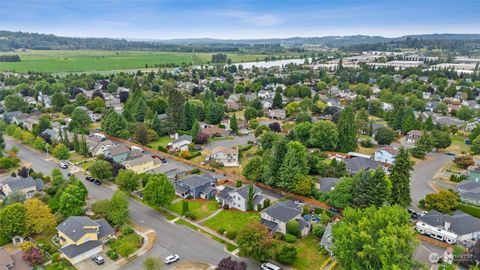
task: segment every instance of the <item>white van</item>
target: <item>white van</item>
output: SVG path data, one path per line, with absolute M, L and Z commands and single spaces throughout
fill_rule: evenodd
M 262 270 L 280 270 L 281 268 L 271 263 L 263 263 L 261 266 Z
M 131 150 L 137 150 L 141 152 L 142 154 L 144 151 L 141 147 L 135 146 L 131 146 Z

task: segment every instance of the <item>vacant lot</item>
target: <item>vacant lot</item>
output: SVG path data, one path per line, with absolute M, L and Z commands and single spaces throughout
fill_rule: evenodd
M 211 218 L 205 221 L 204 225 L 216 231 L 223 229 L 227 231 L 232 231 L 237 233 L 249 223 L 253 220 L 259 220 L 259 213 L 255 212 L 243 212 L 236 210 L 223 210 L 223 211 Z
M 212 53 L 165 52 L 153 51 L 106 51 L 84 50 L 28 50 L 24 52 L 14 52 L 21 57 L 21 62 L 4 62 L 0 63 L 0 71 L 13 71 L 23 73 L 30 71 L 55 73 L 74 72 L 81 72 L 110 71 L 130 69 L 153 68 L 157 65 L 164 64 L 175 64 L 180 65 L 183 63 L 196 65 L 207 64 L 211 59 Z M 259 54 L 227 54 L 230 59 L 234 62 L 261 61 L 265 58 L 265 55 Z M 289 58 L 297 56 L 289 53 Z M 12 54 L 12 52 L 0 53 L 1 54 Z
M 188 208 L 190 213 L 194 215 L 197 219 L 202 219 L 208 216 L 217 210 L 217 202 L 212 200 L 208 200 L 197 199 L 193 200 L 184 200 L 188 202 Z M 169 209 L 181 215 L 182 214 L 183 200 L 182 200 L 170 206 Z

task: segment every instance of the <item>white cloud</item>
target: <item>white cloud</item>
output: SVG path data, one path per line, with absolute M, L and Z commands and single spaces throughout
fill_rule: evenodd
M 236 11 L 232 12 L 227 12 L 226 15 L 229 16 L 241 19 L 241 21 L 258 26 L 274 26 L 279 24 L 283 22 L 281 18 L 276 15 L 270 14 L 258 14 L 250 12 L 241 12 Z

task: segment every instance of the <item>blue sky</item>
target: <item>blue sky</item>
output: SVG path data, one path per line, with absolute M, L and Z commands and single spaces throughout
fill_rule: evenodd
M 161 0 L 0 0 L 0 29 L 9 30 L 48 33 L 65 36 L 127 38 L 148 39 L 193 38 L 279 38 L 297 36 L 351 35 L 362 34 L 392 37 L 410 34 L 437 33 L 480 33 L 480 1 L 476 0 L 308 0 L 285 1 L 281 0 Z

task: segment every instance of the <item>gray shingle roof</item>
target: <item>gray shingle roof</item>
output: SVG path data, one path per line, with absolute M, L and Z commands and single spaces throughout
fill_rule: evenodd
M 40 179 L 34 179 L 31 177 L 24 178 L 20 178 L 8 177 L 5 182 L 5 184 L 9 186 L 12 191 L 21 190 L 26 188 L 35 187 L 36 187 L 37 191 L 39 191 L 43 190 L 43 181 Z
M 202 175 L 191 175 L 181 180 L 182 184 L 186 185 L 191 188 L 195 188 L 213 182 L 213 180 L 208 177 L 206 177 Z
M 114 230 L 110 225 L 105 219 L 99 219 L 94 221 L 100 225 L 100 228 L 98 232 L 98 239 L 101 239 L 114 233 Z
M 241 196 L 245 199 L 249 198 L 248 197 L 249 191 L 249 186 L 251 185 L 245 185 L 235 190 L 235 192 L 238 192 L 240 196 Z M 258 186 L 253 185 L 253 189 L 255 194 L 257 194 L 262 191 L 257 187 Z
M 298 216 L 298 215 L 302 213 L 302 209 L 298 206 L 292 201 L 283 201 L 272 205 L 262 211 L 265 212 L 272 217 L 283 222 L 287 222 Z
M 423 222 L 432 226 L 439 227 L 444 227 L 445 222 L 449 222 L 450 226 L 449 231 L 450 231 L 458 235 L 463 235 L 471 233 L 480 231 L 480 219 L 476 218 L 458 210 L 451 215 L 443 214 L 437 211 L 433 210 L 418 219 Z
M 320 178 L 319 179 L 320 191 L 325 192 L 330 192 L 336 185 L 340 180 L 340 178 L 326 177 L 322 177 Z
M 95 248 L 102 245 L 102 242 L 97 240 L 91 240 L 93 241 L 88 241 L 82 244 L 77 246 L 78 245 L 73 244 L 62 247 L 60 250 L 63 254 L 69 258 L 74 258 L 81 254 L 82 254 Z
M 266 226 L 271 230 L 274 231 L 278 228 L 278 224 L 275 222 L 271 221 L 261 218 L 261 223 Z
M 121 144 L 114 147 L 109 148 L 111 156 L 115 156 L 130 152 L 130 150 L 126 145 L 122 144 Z
M 375 161 L 371 159 L 359 157 L 353 157 L 344 160 L 345 163 L 347 168 L 351 173 L 355 173 L 361 170 L 366 170 L 375 169 L 382 166 L 382 163 Z
M 75 241 L 79 240 L 81 237 L 87 233 L 96 232 L 96 230 L 92 229 L 84 229 L 84 227 L 89 226 L 89 227 L 94 226 L 99 226 L 101 225 L 85 216 L 71 216 L 64 221 L 56 227 L 58 231 L 62 232 L 64 234 L 72 240 Z

